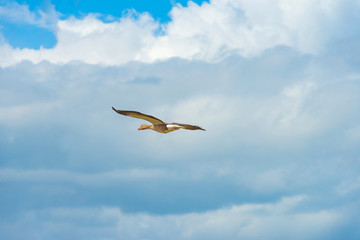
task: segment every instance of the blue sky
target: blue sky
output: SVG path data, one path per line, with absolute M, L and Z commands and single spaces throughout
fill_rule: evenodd
M 131 1 L 128 5 L 103 1 L 101 5 L 93 1 L 0 1 L 0 238 L 8 240 L 27 239 L 255 239 L 359 239 L 360 163 L 360 62 L 359 1 L 212 0 L 207 2 Z M 143 121 L 121 116 L 112 111 L 111 106 L 121 109 L 132 109 L 153 115 L 165 121 L 191 123 L 204 127 L 207 131 L 178 131 L 167 134 L 136 130 Z

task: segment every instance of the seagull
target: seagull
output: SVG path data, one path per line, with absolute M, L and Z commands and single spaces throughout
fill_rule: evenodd
M 113 107 L 112 108 L 113 110 L 118 113 L 125 116 L 128 116 L 136 118 L 143 119 L 153 124 L 151 125 L 143 124 L 137 129 L 140 130 L 150 129 L 161 133 L 167 133 L 183 128 L 181 129 L 194 130 L 201 130 L 205 131 L 205 129 L 195 125 L 184 124 L 178 123 L 166 123 L 159 119 L 153 116 L 141 113 L 136 111 L 122 110 L 118 110 Z

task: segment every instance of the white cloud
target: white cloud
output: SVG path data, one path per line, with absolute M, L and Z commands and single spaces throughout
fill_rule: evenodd
M 154 41 L 155 37 L 152 33 L 158 28 L 158 24 L 147 14 L 139 14 L 137 20 L 131 17 L 125 17 L 116 22 L 108 23 L 104 23 L 91 14 L 82 20 L 72 18 L 67 20 L 59 21 L 58 26 L 59 30 L 58 35 L 58 43 L 54 50 L 49 50 L 48 53 L 51 54 L 55 51 L 56 58 L 49 60 L 53 62 L 66 62 L 74 60 L 81 60 L 87 63 L 115 64 L 121 64 L 133 60 L 140 60 L 145 48 Z
M 204 2 L 201 6 L 191 2 L 185 7 L 176 4 L 170 12 L 171 19 L 169 23 L 161 25 L 146 13 L 139 14 L 135 12 L 109 23 L 104 23 L 94 15 L 90 14 L 82 19 L 69 18 L 64 20 L 58 20 L 56 29 L 57 45 L 52 49 L 31 50 L 27 49 L 14 49 L 5 44 L 0 45 L 1 66 L 9 66 L 23 60 L 29 60 L 35 63 L 45 60 L 55 63 L 66 63 L 74 60 L 78 60 L 93 64 L 117 65 L 133 61 L 151 62 L 176 57 L 214 62 L 235 53 L 247 57 L 259 55 L 263 51 L 279 45 L 287 46 L 295 49 L 302 53 L 310 53 L 315 54 L 325 49 L 328 43 L 350 34 L 348 33 L 341 35 L 339 31 L 343 25 L 343 8 L 359 8 L 355 3 L 325 0 L 321 1 L 306 0 L 298 1 L 264 1 L 232 0 L 224 1 L 214 0 L 209 3 Z M 35 20 L 27 6 L 16 4 L 15 13 L 3 10 L 4 14 L 18 16 L 22 10 L 31 19 L 26 22 L 37 22 L 41 25 L 47 25 L 45 17 Z M 154 34 L 161 28 L 164 34 Z M 52 16 L 55 14 L 44 14 L 40 16 Z
M 171 56 L 178 56 L 186 58 L 199 59 L 207 61 L 212 61 L 220 59 L 232 52 L 238 53 L 244 56 L 252 56 L 257 54 L 263 50 L 269 48 L 282 44 L 287 45 L 291 44 L 288 34 L 284 31 L 280 25 L 268 24 L 261 25 L 253 23 L 247 16 L 248 10 L 242 3 L 244 1 L 211 1 L 210 4 L 204 3 L 200 6 L 192 4 L 185 8 L 178 6 L 174 7 L 170 13 L 172 20 L 167 27 L 167 35 L 160 37 L 159 46 L 155 45 L 155 49 L 159 49 L 163 50 L 167 48 L 168 52 L 172 51 Z M 268 11 L 266 15 L 271 14 Z
M 92 64 L 97 64 L 99 63 L 108 65 L 119 64 L 134 60 L 139 60 L 144 48 L 153 41 L 154 37 L 153 32 L 158 26 L 151 17 L 146 14 L 141 14 L 136 21 L 131 17 L 125 17 L 115 22 L 109 23 L 105 23 L 90 14 L 83 19 L 77 19 L 72 17 L 66 20 L 59 20 L 57 24 L 57 45 L 52 49 L 45 49 L 41 48 L 40 50 L 26 49 L 21 50 L 17 49 L 12 49 L 7 45 L 0 46 L 0 54 L 7 57 L 1 63 L 6 66 L 14 64 L 22 60 L 30 60 L 36 63 L 46 60 L 55 63 L 65 63 L 77 60 Z

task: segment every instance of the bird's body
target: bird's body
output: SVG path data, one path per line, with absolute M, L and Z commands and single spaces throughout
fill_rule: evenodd
M 159 119 L 150 115 L 145 114 L 135 111 L 122 110 L 118 110 L 113 107 L 112 108 L 113 110 L 118 113 L 122 115 L 128 116 L 136 118 L 143 119 L 153 124 L 151 125 L 142 124 L 138 129 L 138 130 L 142 130 L 149 129 L 162 133 L 166 133 L 174 131 L 183 128 L 181 129 L 194 130 L 206 130 L 196 125 L 195 125 L 176 123 L 166 123 Z

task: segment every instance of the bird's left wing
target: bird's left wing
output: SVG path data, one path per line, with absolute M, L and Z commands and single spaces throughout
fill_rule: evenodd
M 118 110 L 113 107 L 112 108 L 113 110 L 118 113 L 125 116 L 128 116 L 136 118 L 143 119 L 152 123 L 153 124 L 164 124 L 164 122 L 157 118 L 150 115 L 144 114 L 136 111 L 122 110 Z

